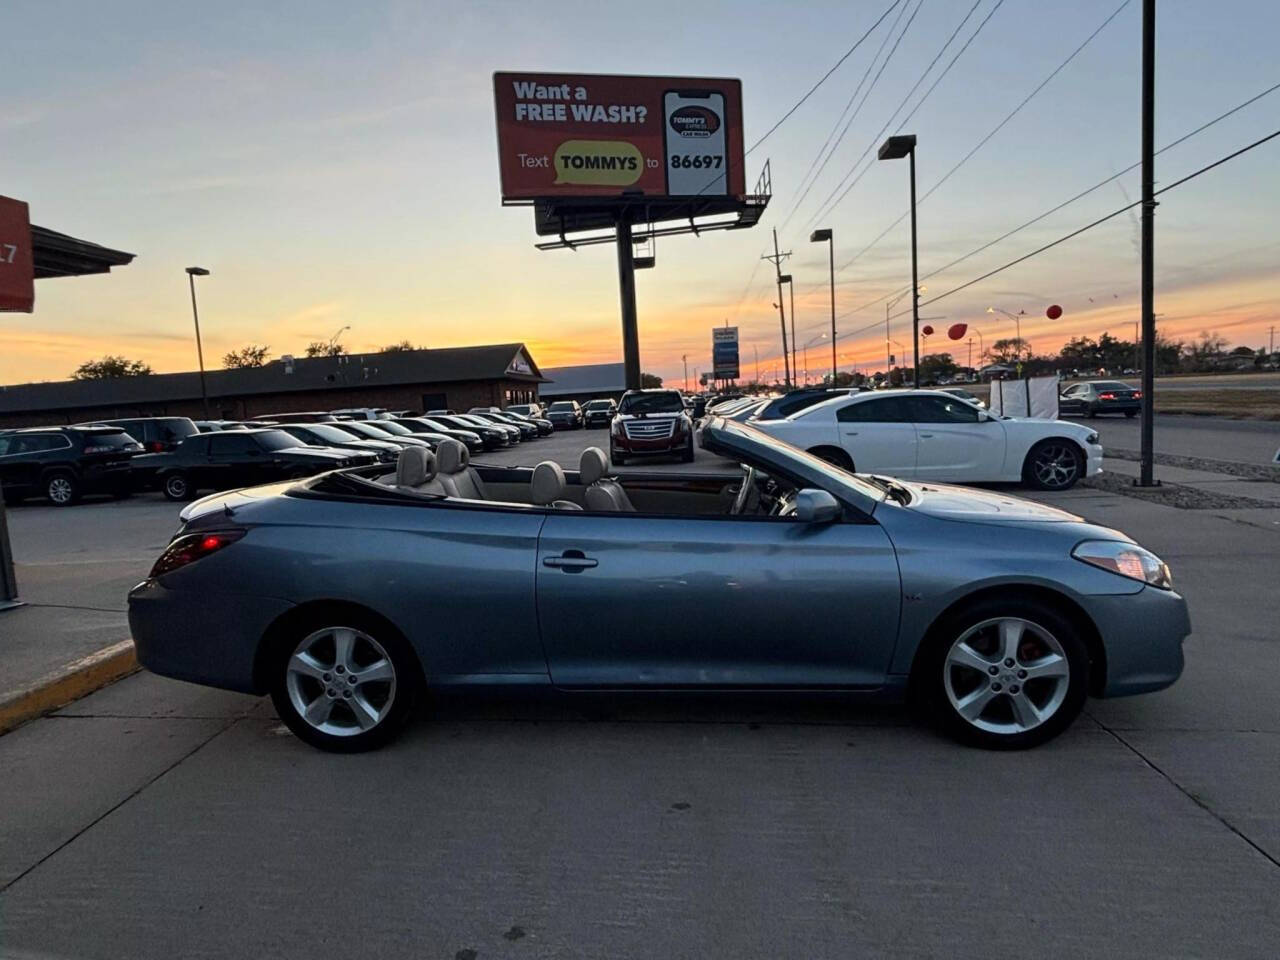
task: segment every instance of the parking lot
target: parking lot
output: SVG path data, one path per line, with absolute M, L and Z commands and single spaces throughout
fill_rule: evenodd
M 1168 691 L 1129 700 L 1090 701 L 1084 717 L 1060 739 L 1032 752 L 1005 754 L 967 750 L 939 737 L 905 710 L 802 697 L 512 697 L 435 701 L 404 738 L 379 753 L 343 757 L 318 753 L 286 733 L 267 702 L 139 673 L 0 739 L 0 955 L 82 958 L 331 954 L 458 957 L 751 956 L 1273 956 L 1280 937 L 1280 700 L 1280 600 L 1267 577 L 1239 573 L 1280 569 L 1280 510 L 1187 510 L 1085 488 L 1039 498 L 1127 532 L 1168 560 L 1193 612 L 1185 676 Z M 126 587 L 141 577 L 175 528 L 177 507 L 153 494 L 62 509 L 32 503 L 9 512 L 20 584 L 32 605 L 93 624 L 100 637 L 120 628 Z M 574 431 L 477 460 L 575 465 L 583 445 L 608 443 L 601 431 Z M 726 469 L 700 450 L 697 464 L 652 465 L 659 470 Z

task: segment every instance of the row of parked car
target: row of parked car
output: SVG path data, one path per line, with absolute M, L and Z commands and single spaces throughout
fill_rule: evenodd
M 42 496 L 59 507 L 76 503 L 84 494 L 101 493 L 123 498 L 138 490 L 161 490 L 171 501 L 189 500 L 203 490 L 219 490 L 308 476 L 335 468 L 395 462 L 402 448 L 419 445 L 433 450 L 445 438 L 457 440 L 474 453 L 508 447 L 552 434 L 554 427 L 549 419 L 496 408 L 475 408 L 463 414 L 447 409 L 418 416 L 411 411 L 358 410 L 320 411 L 268 415 L 245 421 L 196 421 L 183 417 L 140 417 L 58 427 L 36 427 L 0 431 L 0 489 L 7 504 Z

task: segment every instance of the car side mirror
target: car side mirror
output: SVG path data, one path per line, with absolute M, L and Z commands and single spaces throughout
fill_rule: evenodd
M 795 517 L 803 523 L 830 523 L 840 518 L 841 508 L 834 496 L 825 490 L 814 488 L 801 489 L 796 495 L 795 506 Z

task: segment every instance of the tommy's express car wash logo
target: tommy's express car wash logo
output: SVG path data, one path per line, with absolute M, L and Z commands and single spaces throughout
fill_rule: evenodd
M 720 118 L 714 111 L 704 107 L 694 106 L 685 106 L 673 111 L 669 118 L 670 127 L 681 137 L 694 138 L 710 138 L 720 128 Z

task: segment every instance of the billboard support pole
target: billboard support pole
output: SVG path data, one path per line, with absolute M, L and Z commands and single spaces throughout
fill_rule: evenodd
M 631 223 L 628 214 L 624 211 L 618 216 L 616 230 L 623 345 L 625 381 L 626 390 L 641 389 L 641 370 L 640 366 L 634 266 Z
M 1141 379 L 1143 394 L 1140 415 L 1140 465 L 1137 486 L 1150 487 L 1160 485 L 1153 477 L 1153 435 L 1155 338 L 1153 260 L 1154 202 L 1154 71 L 1155 49 L 1155 0 L 1144 0 L 1142 28 L 1142 110 L 1141 129 L 1142 151 L 1141 186 L 1142 194 L 1141 239 L 1141 309 L 1143 358 Z

